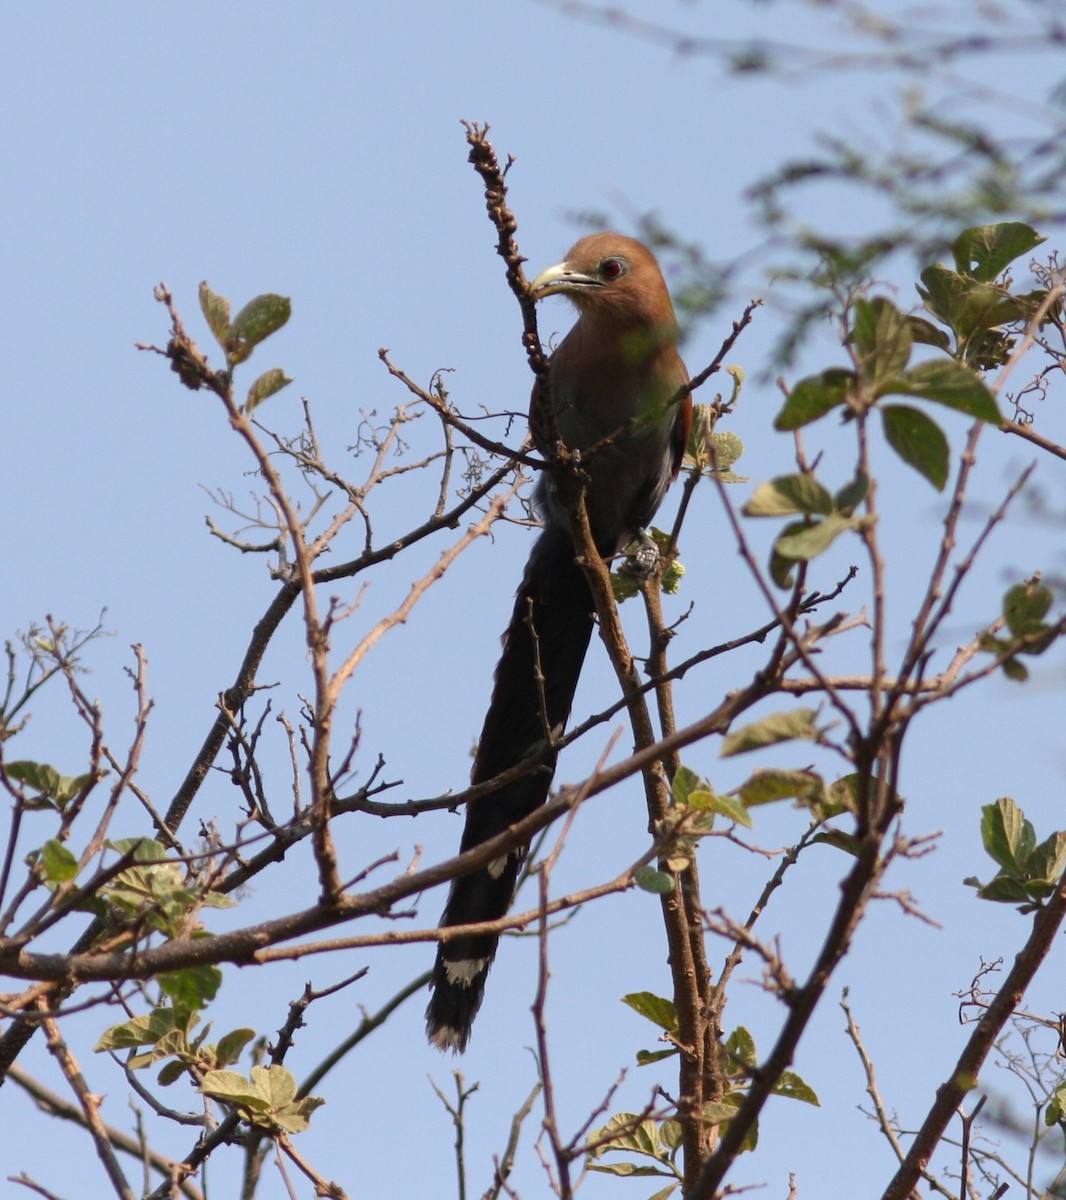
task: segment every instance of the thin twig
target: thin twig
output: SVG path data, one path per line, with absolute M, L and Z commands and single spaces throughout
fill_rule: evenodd
M 102 1120 L 99 1111 L 102 1097 L 91 1092 L 74 1057 L 54 1020 L 46 1017 L 42 1021 L 48 1047 L 77 1099 L 83 1114 L 85 1127 L 91 1135 L 97 1154 L 101 1161 L 115 1194 L 123 1200 L 135 1200 L 134 1194 L 127 1181 L 115 1155 L 106 1126 Z
M 86 1126 L 85 1116 L 82 1109 L 46 1087 L 15 1064 L 8 1072 L 8 1079 L 26 1093 L 42 1111 L 52 1117 Z M 144 1146 L 118 1128 L 105 1123 L 104 1128 L 109 1142 L 115 1149 L 142 1161 L 146 1161 L 151 1168 L 168 1179 L 172 1179 L 175 1166 L 174 1160 Z M 191 1200 L 203 1200 L 203 1193 L 194 1183 L 186 1179 L 177 1184 L 180 1194 Z
M 906 1200 L 915 1186 L 959 1105 L 979 1075 L 981 1067 L 1004 1026 L 1019 1003 L 1034 975 L 1047 956 L 1066 914 L 1066 875 L 1059 879 L 1055 892 L 1034 915 L 1031 932 L 997 994 L 982 1015 L 945 1082 L 938 1088 L 931 1106 L 903 1162 L 883 1194 L 882 1200 Z

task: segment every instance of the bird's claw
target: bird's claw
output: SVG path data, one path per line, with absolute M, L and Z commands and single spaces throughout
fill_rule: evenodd
M 645 579 L 651 576 L 658 567 L 661 555 L 658 545 L 646 530 L 637 530 L 636 536 L 624 549 L 625 558 L 618 569 L 639 579 Z

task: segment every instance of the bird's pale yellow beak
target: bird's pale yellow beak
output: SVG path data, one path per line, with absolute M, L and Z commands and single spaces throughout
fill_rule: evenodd
M 583 292 L 591 288 L 598 288 L 602 286 L 602 281 L 594 277 L 575 270 L 566 262 L 562 262 L 546 269 L 534 279 L 530 286 L 534 299 L 539 300 L 554 294 Z

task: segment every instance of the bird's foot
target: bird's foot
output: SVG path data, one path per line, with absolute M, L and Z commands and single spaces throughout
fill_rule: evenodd
M 645 529 L 636 530 L 636 535 L 623 549 L 624 560 L 618 569 L 639 579 L 645 579 L 651 576 L 658 567 L 661 555 L 656 541 Z

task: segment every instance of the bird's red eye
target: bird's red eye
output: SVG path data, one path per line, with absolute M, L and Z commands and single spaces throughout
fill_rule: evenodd
M 623 260 L 616 258 L 607 258 L 602 261 L 600 265 L 600 273 L 602 278 L 607 281 L 612 281 L 618 279 L 625 273 L 626 267 Z

